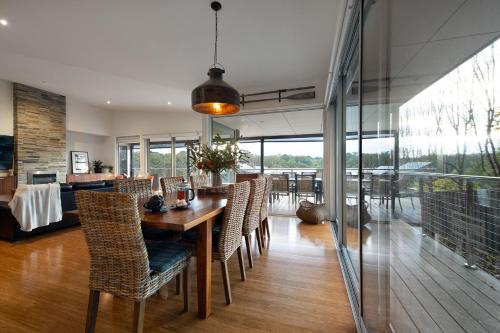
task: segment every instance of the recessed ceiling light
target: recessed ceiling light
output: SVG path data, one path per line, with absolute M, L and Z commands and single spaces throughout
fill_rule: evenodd
M 5 19 L 0 19 L 0 24 L 3 26 L 7 26 L 8 25 L 8 21 Z
M 111 104 L 111 102 L 109 99 L 107 102 L 106 100 L 106 104 L 109 104 L 107 105 Z
M 167 105 L 172 105 L 172 103 L 173 102 L 169 101 L 168 100 Z

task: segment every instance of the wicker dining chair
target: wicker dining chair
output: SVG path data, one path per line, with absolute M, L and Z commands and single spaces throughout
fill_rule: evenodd
M 295 202 L 296 200 L 303 196 L 307 198 L 307 197 L 311 196 L 315 198 L 316 198 L 315 183 L 315 175 L 300 175 L 296 174 L 295 177 Z
M 183 184 L 184 180 L 182 176 L 177 176 L 175 177 L 166 177 L 160 178 L 160 182 L 163 194 L 166 196 L 166 194 L 173 193 L 177 191 L 177 186 Z
M 246 280 L 245 270 L 243 260 L 241 248 L 242 238 L 243 223 L 250 192 L 250 186 L 249 182 L 243 182 L 229 186 L 227 194 L 227 202 L 225 207 L 223 220 L 220 229 L 220 236 L 216 247 L 213 252 L 213 259 L 219 261 L 220 260 L 226 301 L 228 305 L 232 303 L 232 298 L 229 279 L 227 261 L 237 251 L 242 282 Z
M 222 221 L 222 223 L 215 224 L 212 229 L 212 245 L 213 249 L 212 258 L 214 260 L 220 261 L 222 273 L 225 294 L 226 304 L 232 304 L 232 299 L 228 271 L 227 262 L 232 255 L 237 251 L 240 269 L 240 273 L 242 281 L 246 281 L 246 276 L 241 248 L 242 242 L 242 232 L 244 219 L 250 192 L 250 184 L 248 181 L 240 183 L 228 185 L 227 196 L 227 200 Z M 195 244 L 197 237 L 196 230 L 190 230 L 183 233 L 183 239 L 190 244 Z
M 107 193 L 88 191 L 77 191 L 75 194 L 80 220 L 90 254 L 89 299 L 86 326 L 86 332 L 94 332 L 98 310 L 100 292 L 105 292 L 134 301 L 134 332 L 142 332 L 146 299 L 155 293 L 165 284 L 178 275 L 183 274 L 184 310 L 188 311 L 189 273 L 190 251 L 178 243 L 166 242 L 153 242 L 146 244 L 141 232 L 139 213 L 137 205 L 138 199 L 137 194 L 127 193 Z
M 269 241 L 270 237 L 270 232 L 268 218 L 268 207 L 269 197 L 271 193 L 273 186 L 273 179 L 270 175 L 265 177 L 266 181 L 265 190 L 263 198 L 262 203 L 260 214 L 260 220 L 262 236 L 262 246 L 265 247 L 265 233 Z
M 115 192 L 128 193 L 132 193 L 137 195 L 139 199 L 146 199 L 150 198 L 153 194 L 152 187 L 152 181 L 149 179 L 138 179 L 129 178 L 125 179 L 115 180 L 114 184 L 114 188 Z
M 249 181 L 255 179 L 261 178 L 261 174 L 259 173 L 240 173 L 236 174 L 236 183 L 244 182 L 245 181 Z
M 195 192 L 196 193 L 198 189 L 199 189 L 204 186 L 208 186 L 208 182 L 209 178 L 208 175 L 204 174 L 200 174 L 202 175 L 194 175 L 190 176 L 190 182 L 191 186 Z
M 248 260 L 250 268 L 253 268 L 253 262 L 250 244 L 250 237 L 254 230 L 260 255 L 262 255 L 262 239 L 260 214 L 261 214 L 262 203 L 265 192 L 266 184 L 266 178 L 261 178 L 259 179 L 254 179 L 250 181 L 250 191 L 248 203 L 245 214 L 243 225 L 242 233 L 245 240 Z
M 118 180 L 114 182 L 115 192 L 128 193 L 132 193 L 137 195 L 139 200 L 144 201 L 152 196 L 153 196 L 152 185 L 152 179 L 137 179 L 127 178 L 129 179 Z M 142 229 L 144 238 L 147 240 L 162 240 L 167 241 L 178 240 L 180 237 L 180 233 L 174 231 L 168 230 L 164 230 L 156 228 L 148 227 L 143 227 Z M 177 288 L 177 289 L 179 293 L 179 288 Z M 179 281 L 177 284 L 179 285 Z
M 290 184 L 289 175 L 287 174 L 271 174 L 272 180 L 273 180 L 272 197 L 273 203 L 275 198 L 276 199 L 280 200 L 280 196 L 285 196 L 290 197 Z

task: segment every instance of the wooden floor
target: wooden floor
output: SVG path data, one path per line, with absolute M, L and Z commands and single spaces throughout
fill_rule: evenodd
M 146 304 L 145 332 L 356 332 L 355 327 L 329 225 L 310 226 L 299 223 L 296 218 L 272 217 L 270 225 L 272 233 L 270 246 L 260 258 L 254 246 L 254 268 L 247 271 L 247 281 L 240 282 L 236 256 L 230 259 L 229 271 L 233 295 L 233 305 L 225 306 L 219 264 L 214 262 L 213 273 L 213 313 L 206 321 L 196 318 L 196 290 L 193 282 L 190 313 L 182 313 L 182 297 L 173 294 L 171 285 L 168 298 L 158 295 L 151 297 Z M 0 332 L 12 333 L 17 332 L 83 332 L 84 328 L 88 294 L 87 286 L 89 259 L 82 231 L 77 227 L 14 244 L 0 240 Z M 132 302 L 105 294 L 101 296 L 101 300 L 97 322 L 97 332 L 129 332 L 132 325 Z

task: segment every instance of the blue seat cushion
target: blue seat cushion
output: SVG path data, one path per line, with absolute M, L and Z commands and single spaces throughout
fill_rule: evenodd
M 179 240 L 181 235 L 180 232 L 149 227 L 142 227 L 142 231 L 144 239 L 148 240 L 174 241 Z
M 212 245 L 215 246 L 219 243 L 221 232 L 221 225 L 219 224 L 214 224 L 212 228 Z M 192 243 L 196 243 L 197 235 L 197 231 L 194 229 L 192 229 L 182 233 L 182 239 L 185 241 Z
M 167 271 L 171 269 L 180 262 L 190 258 L 190 253 L 188 249 L 180 244 L 173 242 L 155 241 L 146 243 L 146 246 L 148 254 L 149 262 L 150 269 L 158 273 L 162 273 Z

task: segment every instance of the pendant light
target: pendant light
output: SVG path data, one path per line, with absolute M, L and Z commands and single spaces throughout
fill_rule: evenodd
M 217 14 L 222 6 L 218 1 L 211 2 L 211 7 L 215 13 L 215 40 L 214 61 L 213 65 L 209 68 L 208 73 L 209 79 L 192 91 L 192 106 L 193 110 L 203 114 L 216 115 L 225 115 L 237 113 L 240 108 L 240 96 L 238 91 L 225 82 L 222 77 L 225 72 L 225 70 L 223 66 L 217 62 L 218 23 L 218 18 Z

